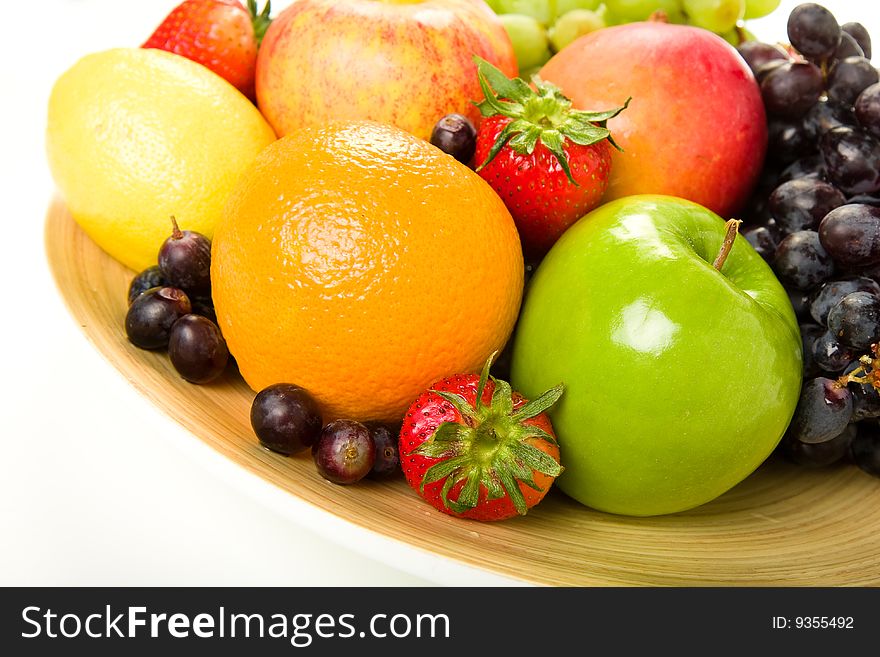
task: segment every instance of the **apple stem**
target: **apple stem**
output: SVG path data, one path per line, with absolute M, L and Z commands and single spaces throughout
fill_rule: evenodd
M 666 12 L 661 9 L 658 9 L 651 13 L 648 18 L 648 22 L 663 23 L 668 23 L 668 16 Z
M 726 233 L 719 252 L 712 265 L 716 270 L 720 272 L 731 250 L 738 232 L 738 228 L 742 221 L 735 219 L 730 219 L 725 223 Z

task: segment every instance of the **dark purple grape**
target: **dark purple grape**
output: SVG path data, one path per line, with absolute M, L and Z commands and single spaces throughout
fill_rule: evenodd
M 382 478 L 391 476 L 400 472 L 400 464 L 398 446 L 398 432 L 383 424 L 366 423 L 375 447 L 375 459 L 370 473 L 370 477 Z
M 802 122 L 776 117 L 770 117 L 767 124 L 768 134 L 768 157 L 784 165 L 814 153 L 816 149 L 815 142 L 809 138 L 806 133 Z
M 880 261 L 880 208 L 864 204 L 845 204 L 829 212 L 820 223 L 818 234 L 822 245 L 838 265 L 849 269 L 867 267 Z
M 849 390 L 835 381 L 825 377 L 817 377 L 804 382 L 794 415 L 783 439 L 796 440 L 809 444 L 825 442 L 841 434 L 849 423 L 852 415 L 852 396 Z
M 794 8 L 789 16 L 787 24 L 787 31 L 790 42 L 799 53 L 813 61 L 821 61 L 831 56 L 839 45 L 841 28 L 832 13 L 823 6 L 813 3 L 804 3 Z
M 880 191 L 880 143 L 871 137 L 867 131 L 854 127 L 839 127 L 828 130 L 820 139 L 820 151 L 824 160 L 828 180 L 847 195 Z
M 842 193 L 827 182 L 814 179 L 800 178 L 783 183 L 772 192 L 769 198 L 769 208 L 772 215 L 784 232 L 791 233 L 803 230 L 816 230 L 826 214 L 835 208 L 844 204 L 846 200 Z
M 824 327 L 814 324 L 809 323 L 799 325 L 802 340 L 803 360 L 803 378 L 809 378 L 814 377 L 820 374 L 820 368 L 816 364 L 813 357 L 813 345 L 816 339 L 823 335 L 826 330 Z
M 880 426 L 874 422 L 863 422 L 858 425 L 857 432 L 850 445 L 850 456 L 853 462 L 863 471 L 875 477 L 880 477 Z
M 854 103 L 854 115 L 859 124 L 870 134 L 876 138 L 880 138 L 880 83 L 875 83 L 864 89 Z
M 855 359 L 857 354 L 852 348 L 842 345 L 831 331 L 826 330 L 812 341 L 812 362 L 823 372 L 831 374 L 839 374 Z
M 852 126 L 856 124 L 856 117 L 850 108 L 825 100 L 821 100 L 813 105 L 804 117 L 803 122 L 805 133 L 810 140 L 817 141 L 824 133 L 833 128 L 843 126 Z
M 776 166 L 771 162 L 766 162 L 762 168 L 752 193 L 754 200 L 759 206 L 761 202 L 766 203 L 766 198 L 779 183 L 778 179 L 781 173 L 782 168 Z M 770 218 L 769 212 L 765 215 Z
M 314 445 L 321 433 L 323 421 L 318 405 L 309 393 L 301 387 L 292 384 L 278 383 L 262 389 L 255 397 L 252 403 L 250 414 L 251 425 L 261 445 L 273 451 L 286 455 L 295 454 Z
M 880 284 L 880 262 L 875 264 L 867 267 L 860 268 L 858 272 L 860 276 L 869 278 Z
M 167 283 L 158 266 L 152 266 L 139 273 L 131 282 L 128 292 L 128 303 L 130 304 L 141 294 L 151 288 L 165 286 Z
M 846 295 L 828 312 L 827 325 L 828 329 L 842 345 L 858 350 L 865 350 L 880 339 L 880 297 L 869 292 L 857 291 Z
M 170 361 L 180 375 L 189 382 L 200 384 L 207 383 L 219 377 L 224 371 L 228 362 L 229 352 L 220 330 L 214 322 L 200 315 L 188 314 L 177 320 L 172 327 L 169 339 L 168 350 Z
M 880 196 L 868 194 L 857 194 L 847 198 L 847 204 L 859 204 L 875 206 L 880 206 Z
M 787 62 L 768 73 L 762 80 L 760 85 L 765 108 L 769 114 L 790 119 L 801 117 L 818 101 L 823 91 L 824 83 L 821 70 L 814 64 L 807 62 Z
M 804 322 L 811 323 L 812 319 L 809 313 L 809 293 L 801 290 L 787 289 L 787 291 L 791 305 L 799 322 Z
M 768 217 L 762 224 L 770 232 L 773 237 L 778 243 L 784 236 L 782 231 L 776 222 L 772 217 Z
M 181 231 L 174 217 L 172 217 L 172 234 L 161 246 L 158 256 L 158 264 L 168 283 L 195 295 L 209 294 L 211 288 L 210 275 L 211 253 L 211 242 L 202 234 L 192 231 Z
M 854 382 L 849 382 L 848 387 L 853 396 L 853 422 L 880 417 L 880 393 L 873 385 Z M 843 375 L 849 374 L 862 365 L 859 360 L 855 360 L 844 370 Z
M 773 260 L 777 246 L 776 241 L 770 231 L 770 230 L 763 226 L 756 226 L 743 231 L 743 235 L 761 257 L 770 264 Z
M 768 61 L 759 65 L 755 71 L 754 70 L 756 80 L 759 84 L 773 71 L 781 66 L 791 62 L 790 57 L 785 59 L 776 59 Z
M 810 315 L 817 322 L 823 326 L 827 323 L 828 312 L 848 294 L 859 291 L 866 292 L 880 296 L 880 284 L 868 277 L 851 277 L 834 280 L 824 283 L 811 294 L 810 305 Z
M 834 273 L 834 264 L 830 256 L 820 243 L 818 234 L 814 231 L 800 231 L 787 235 L 779 244 L 774 257 L 773 268 L 777 275 L 783 283 L 801 290 L 807 290 L 814 287 L 829 278 Z
M 181 317 L 191 312 L 191 303 L 188 297 L 182 290 L 171 287 L 154 287 L 142 293 L 131 304 L 125 317 L 125 328 L 128 339 L 137 346 L 144 349 L 155 349 L 167 347 L 173 324 Z
M 352 484 L 366 476 L 371 470 L 375 462 L 375 446 L 369 430 L 365 425 L 352 420 L 338 419 L 324 426 L 317 441 L 312 447 L 312 453 L 318 471 L 325 479 L 338 484 Z
M 837 61 L 852 56 L 864 57 L 864 52 L 854 37 L 846 32 L 841 31 L 841 39 L 836 50 L 828 61 Z
M 880 395 L 874 387 L 866 384 L 850 384 L 850 389 L 853 390 L 853 421 L 856 422 L 868 419 L 875 419 L 880 417 Z
M 212 298 L 209 296 L 199 296 L 191 298 L 192 308 L 192 313 L 206 318 L 217 324 L 217 319 Z
M 469 119 L 460 114 L 453 113 L 442 117 L 434 127 L 429 142 L 464 164 L 469 164 L 475 152 L 477 131 Z
M 745 224 L 748 228 L 763 227 L 768 228 L 775 238 L 776 236 L 776 227 L 769 228 L 766 223 L 773 220 L 768 211 L 767 192 L 756 192 L 750 197 L 741 213 Z
M 871 48 L 871 38 L 866 28 L 861 24 L 857 22 L 848 22 L 841 26 L 841 30 L 853 37 L 858 44 L 866 58 L 870 60 L 872 55 Z
M 779 450 L 784 457 L 795 464 L 806 467 L 826 467 L 838 462 L 848 454 L 853 440 L 857 432 L 855 424 L 848 424 L 840 434 L 822 442 L 814 443 L 808 443 L 786 436 L 780 443 Z
M 835 62 L 828 73 L 826 92 L 829 101 L 845 105 L 852 105 L 864 89 L 880 80 L 877 71 L 865 57 L 852 56 Z
M 805 156 L 793 162 L 784 169 L 776 181 L 780 184 L 792 180 L 802 178 L 809 178 L 823 180 L 825 179 L 824 162 L 820 154 L 816 154 Z
M 749 66 L 753 73 L 757 75 L 758 70 L 765 64 L 772 61 L 790 61 L 790 56 L 784 49 L 778 46 L 753 40 L 742 42 L 736 49 Z

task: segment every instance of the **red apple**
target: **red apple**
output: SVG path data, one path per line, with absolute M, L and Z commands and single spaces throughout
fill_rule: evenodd
M 496 14 L 481 0 L 299 0 L 278 14 L 265 35 L 257 58 L 256 89 L 259 108 L 280 137 L 297 126 L 321 124 L 332 119 L 369 119 L 394 125 L 427 140 L 437 120 L 452 112 L 464 114 L 477 124 L 481 113 L 471 102 L 482 97 L 472 56 L 479 55 L 510 75 L 516 75 L 517 66 L 512 45 Z
M 540 71 L 541 78 L 558 85 L 577 107 L 595 110 L 617 106 L 632 95 L 630 107 L 607 124 L 623 152 L 614 152 L 610 180 L 604 200 L 642 193 L 661 193 L 690 199 L 727 218 L 738 212 L 747 200 L 761 169 L 767 145 L 766 119 L 760 91 L 752 73 L 734 48 L 717 35 L 699 28 L 656 22 L 638 22 L 599 30 L 578 39 L 552 58 Z

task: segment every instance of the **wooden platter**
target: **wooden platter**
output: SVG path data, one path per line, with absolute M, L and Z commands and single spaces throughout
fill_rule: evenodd
M 260 448 L 248 422 L 253 393 L 232 367 L 221 380 L 205 386 L 191 385 L 177 376 L 165 354 L 142 351 L 128 343 L 123 329 L 127 289 L 133 273 L 106 255 L 78 227 L 58 199 L 49 208 L 45 231 L 48 262 L 64 301 L 94 347 L 140 391 L 199 440 L 286 493 L 350 523 L 436 555 L 528 583 L 561 586 L 880 586 L 880 482 L 850 465 L 810 471 L 772 458 L 748 479 L 717 500 L 689 512 L 654 518 L 621 517 L 592 511 L 555 490 L 527 516 L 499 523 L 479 523 L 452 518 L 431 509 L 409 489 L 402 477 L 388 482 L 363 481 L 353 486 L 335 486 L 318 477 L 308 453 L 287 459 Z

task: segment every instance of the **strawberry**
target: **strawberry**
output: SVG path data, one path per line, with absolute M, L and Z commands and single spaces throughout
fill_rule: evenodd
M 262 12 L 257 12 L 256 0 L 248 0 L 247 9 L 237 0 L 186 0 L 171 11 L 142 47 L 159 49 L 175 53 L 202 64 L 227 80 L 253 101 L 255 95 L 254 91 L 257 50 L 264 34 L 269 25 L 270 1 L 267 2 Z
M 500 520 L 525 513 L 542 499 L 562 469 L 559 463 L 559 451 L 552 426 L 545 412 L 562 394 L 562 385 L 557 386 L 530 402 L 513 390 L 508 383 L 488 376 L 491 357 L 480 374 L 460 374 L 440 380 L 415 400 L 406 413 L 399 437 L 399 451 L 401 466 L 410 486 L 434 507 L 450 515 L 485 521 Z
M 484 118 L 478 131 L 476 149 L 477 171 L 497 192 L 509 210 L 519 231 L 525 255 L 531 259 L 540 259 L 570 225 L 599 204 L 608 184 L 611 165 L 611 146 L 618 148 L 605 124 L 629 105 L 600 112 L 573 110 L 570 101 L 552 84 L 533 77 L 534 89 L 520 78 L 510 79 L 485 60 L 475 58 L 484 98 L 478 105 Z

